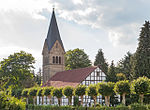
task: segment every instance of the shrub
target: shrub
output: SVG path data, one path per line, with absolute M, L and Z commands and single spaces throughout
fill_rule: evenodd
M 83 97 L 86 93 L 86 86 L 84 85 L 80 85 L 77 87 L 76 88 L 74 92 L 74 94 L 81 97 L 81 103 L 83 106 Z
M 69 101 L 69 105 L 71 105 L 72 101 L 71 103 L 73 94 L 73 88 L 69 86 L 68 86 L 64 88 L 63 89 L 63 94 L 67 97 Z
M 62 90 L 62 88 L 54 88 L 52 91 L 52 95 L 56 97 L 57 97 L 59 106 L 61 105 L 61 99 L 63 95 Z
M 139 77 L 139 78 L 133 81 L 132 86 L 132 91 L 139 95 L 140 99 L 139 99 L 141 103 L 143 103 L 144 95 L 148 93 L 150 88 L 149 84 L 150 86 L 150 80 L 146 77 Z
M 12 96 L 6 95 L 4 92 L 0 92 L 0 109 L 3 110 L 25 110 L 25 103 L 18 99 L 14 97 L 10 97 Z
M 136 104 L 131 104 L 130 106 L 130 110 L 148 110 L 146 105 L 141 105 L 143 104 L 134 103 Z
M 105 96 L 105 103 L 108 107 L 110 104 L 110 96 L 113 94 L 114 90 L 113 92 L 114 87 L 114 83 L 110 82 L 105 83 L 107 82 L 100 82 L 102 83 L 98 83 L 97 88 L 98 88 L 98 92 L 102 95 Z
M 130 92 L 130 85 L 128 80 L 123 80 L 125 81 L 119 81 L 116 83 L 114 87 L 114 91 L 118 94 L 122 95 L 123 99 L 122 98 L 122 103 L 125 105 L 126 104 L 125 101 L 126 103 L 125 98 L 126 94 L 129 94 Z

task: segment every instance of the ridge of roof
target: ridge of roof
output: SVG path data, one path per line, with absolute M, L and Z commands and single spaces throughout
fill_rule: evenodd
M 58 28 L 56 19 L 54 10 L 53 10 L 50 23 L 49 28 L 47 35 L 47 36 L 46 40 L 45 40 L 48 47 L 49 52 L 53 46 L 57 40 L 58 40 L 58 41 L 62 47 L 65 52 L 64 47 L 60 36 L 59 29 Z

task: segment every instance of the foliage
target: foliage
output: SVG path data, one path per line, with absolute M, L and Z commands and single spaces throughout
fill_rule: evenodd
M 108 65 L 105 58 L 104 57 L 104 52 L 103 54 L 102 49 L 99 49 L 97 54 L 95 58 L 94 65 L 96 66 L 100 66 L 100 67 L 103 71 L 105 73 L 109 72 L 108 71 Z
M 146 77 L 139 77 L 138 79 L 134 80 L 132 84 L 132 88 L 133 92 L 135 92 L 137 94 L 147 94 L 149 91 L 150 86 L 149 88 L 150 80 Z
M 28 96 L 29 89 L 24 89 L 22 92 L 21 96 L 22 94 L 22 96 L 27 98 Z
M 52 91 L 52 95 L 58 98 L 61 98 L 63 96 L 62 89 L 63 88 L 54 88 Z
M 1 91 L 0 94 L 0 109 L 3 110 L 25 110 L 25 103 L 20 100 L 18 100 L 18 99 L 5 94 L 5 93 Z
M 68 86 L 64 88 L 63 89 L 63 94 L 67 97 L 72 97 L 73 95 L 73 88 L 69 86 Z
M 139 99 L 141 103 L 143 103 L 144 95 L 148 93 L 150 88 L 149 84 L 150 86 L 150 80 L 146 77 L 139 77 L 139 78 L 133 81 L 132 86 L 132 91 L 139 95 L 140 97 L 139 98 L 141 99 Z
M 116 74 L 117 80 L 117 81 L 124 80 L 126 80 L 126 77 L 124 73 L 118 73 Z
M 122 80 L 124 81 L 120 81 L 116 82 L 115 87 L 114 85 L 114 90 L 116 93 L 121 95 L 125 93 L 125 94 L 129 94 L 130 92 L 130 85 L 128 80 Z
M 86 94 L 86 86 L 84 85 L 80 85 L 77 87 L 76 88 L 74 92 L 74 94 L 78 96 L 82 96 Z
M 76 49 L 67 51 L 65 55 L 65 66 L 66 70 L 69 70 L 78 68 L 82 68 L 87 67 L 91 65 L 91 61 L 89 60 L 88 56 L 84 51 L 84 50 L 78 48 Z
M 43 96 L 43 88 L 38 88 L 37 95 L 38 96 Z
M 42 83 L 42 72 L 40 67 L 39 70 L 37 74 L 35 75 L 34 76 L 34 80 L 36 83 L 36 84 L 40 86 Z
M 29 96 L 34 97 L 38 94 L 37 93 L 38 89 L 36 88 L 30 88 L 28 94 Z
M 9 78 L 9 82 L 8 82 L 6 87 L 8 87 L 8 85 L 11 85 L 15 87 L 20 87 L 33 86 L 31 85 L 26 85 L 26 80 L 29 79 L 31 80 L 33 76 L 31 72 L 31 71 L 34 67 L 33 68 L 33 63 L 35 63 L 34 57 L 30 54 L 27 53 L 23 51 L 18 52 L 20 53 L 15 53 L 7 57 L 9 58 L 5 59 L 2 59 L 4 60 L 0 62 L 1 67 L 0 71 L 1 69 L 0 76 L 3 77 L 7 77 Z M 29 84 L 34 84 L 32 83 L 31 83 Z
M 124 56 L 125 57 L 121 59 L 118 63 L 116 68 L 116 72 L 119 73 L 124 73 L 125 76 L 127 80 L 131 79 L 131 61 L 133 54 L 129 52 L 126 52 L 128 53 Z
M 44 87 L 43 93 L 42 94 L 46 96 L 52 95 L 51 94 L 53 87 Z
M 108 70 L 108 73 L 106 75 L 106 81 L 109 82 L 116 82 L 117 81 L 116 77 L 116 73 L 115 69 L 116 69 L 113 61 L 112 61 L 110 66 Z
M 130 105 L 130 110 L 148 110 L 147 106 L 141 104 L 135 103 Z
M 150 63 L 150 25 L 149 21 L 145 21 L 145 23 L 141 29 L 140 36 L 138 40 L 139 41 L 137 49 L 132 59 L 132 63 L 131 61 L 132 66 L 131 73 L 132 78 L 135 78 L 133 79 L 140 77 L 145 76 L 149 78 L 150 78 L 150 67 L 149 69 Z
M 97 90 L 96 85 L 92 85 L 92 84 L 88 86 L 86 91 L 88 96 L 93 96 L 91 97 L 95 96 L 93 97 L 97 96 L 98 92 L 97 94 Z
M 111 96 L 112 95 L 114 91 L 113 92 L 114 87 L 114 83 L 110 82 L 105 83 L 107 82 L 101 82 L 100 84 L 99 82 L 97 86 L 98 90 L 98 91 L 101 95 L 106 96 Z

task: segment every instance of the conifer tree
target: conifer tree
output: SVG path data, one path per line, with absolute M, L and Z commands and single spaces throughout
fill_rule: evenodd
M 108 70 L 108 73 L 106 75 L 106 79 L 107 83 L 108 81 L 111 82 L 116 82 L 117 81 L 115 69 L 116 69 L 114 63 L 114 61 L 112 61 L 110 66 Z
M 150 25 L 149 21 L 145 21 L 145 23 L 141 29 L 140 36 L 138 40 L 139 41 L 137 49 L 135 55 L 134 53 L 134 57 L 132 59 L 132 78 L 137 78 L 143 76 L 148 76 L 146 77 L 150 78 Z
M 108 65 L 105 58 L 104 57 L 104 52 L 103 54 L 102 49 L 99 49 L 97 55 L 96 54 L 94 65 L 96 66 L 100 66 L 100 67 L 104 72 L 105 73 L 109 72 L 108 71 Z

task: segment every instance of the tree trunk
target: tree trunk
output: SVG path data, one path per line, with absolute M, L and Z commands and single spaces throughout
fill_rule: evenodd
M 42 106 L 44 103 L 44 96 L 42 96 Z
M 34 103 L 36 103 L 35 98 L 37 97 L 33 97 L 33 105 L 37 105 Z
M 125 106 L 126 105 L 126 101 L 125 98 L 126 94 L 124 92 L 122 95 L 122 102 Z
M 61 98 L 58 98 L 58 103 L 60 107 L 61 104 Z
M 108 99 L 106 95 L 105 97 L 105 103 L 107 107 L 108 105 Z
M 81 96 L 81 104 L 83 107 L 83 96 Z
M 139 97 L 140 95 L 140 103 L 143 104 L 144 94 L 140 94 Z
M 94 108 L 96 106 L 96 102 L 97 98 L 96 96 L 93 96 L 94 102 Z
M 70 97 L 68 97 L 69 105 L 72 105 L 72 96 Z
M 51 95 L 48 96 L 49 100 L 49 104 L 51 105 Z
M 108 106 L 109 108 L 110 102 L 110 96 L 107 96 Z
M 28 104 L 28 96 L 26 99 L 26 104 Z

